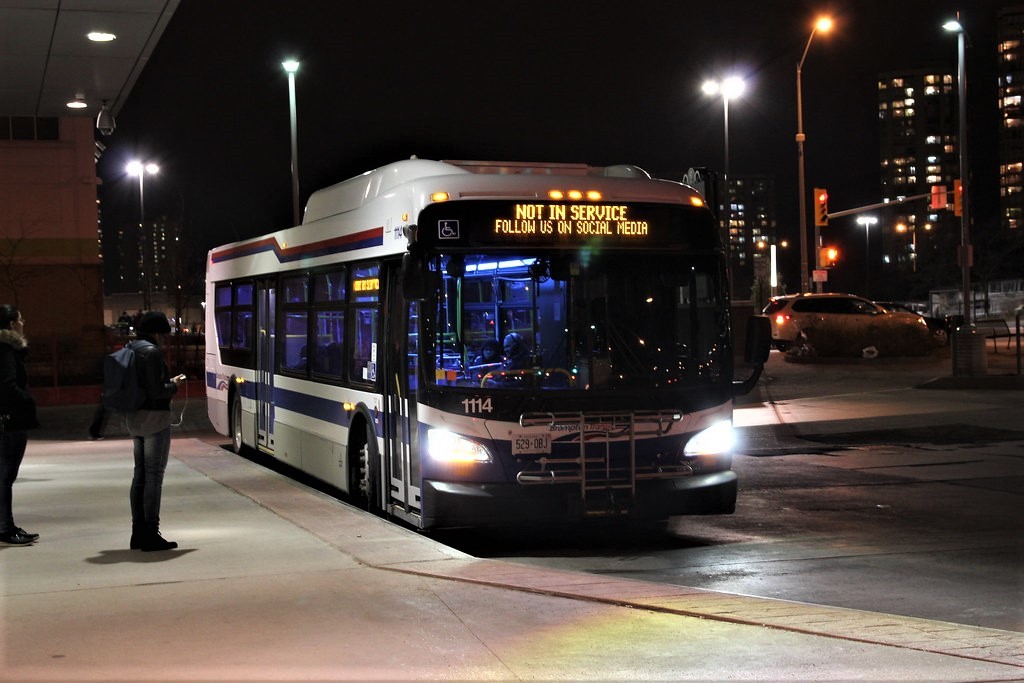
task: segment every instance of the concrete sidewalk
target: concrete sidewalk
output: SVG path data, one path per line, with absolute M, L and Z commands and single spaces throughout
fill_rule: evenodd
M 164 535 L 180 543 L 178 550 L 151 554 L 128 550 L 129 522 L 127 492 L 132 470 L 129 441 L 32 441 L 14 493 L 17 524 L 43 535 L 34 547 L 0 549 L 3 584 L 3 680 L 547 679 L 1018 680 L 1024 677 L 1024 634 L 543 569 L 469 557 L 312 490 L 197 438 L 175 438 L 164 491 Z

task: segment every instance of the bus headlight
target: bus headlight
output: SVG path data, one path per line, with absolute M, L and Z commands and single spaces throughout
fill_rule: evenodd
M 689 439 L 684 449 L 684 456 L 689 457 L 731 454 L 736 442 L 735 432 L 730 420 L 722 420 L 699 432 Z
M 428 440 L 427 448 L 429 456 L 438 462 L 449 463 L 491 463 L 491 455 L 485 447 L 476 442 L 444 429 L 429 429 L 427 434 Z

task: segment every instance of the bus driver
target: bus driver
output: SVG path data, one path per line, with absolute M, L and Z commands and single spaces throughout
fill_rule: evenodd
M 506 335 L 503 341 L 503 347 L 505 359 L 502 366 L 506 369 L 523 369 L 531 367 L 530 352 L 522 336 L 519 333 L 513 332 Z

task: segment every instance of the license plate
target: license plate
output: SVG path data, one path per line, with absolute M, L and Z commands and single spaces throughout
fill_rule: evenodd
M 529 433 L 513 434 L 511 439 L 513 455 L 544 454 L 550 454 L 551 450 L 551 436 L 549 432 L 537 432 Z

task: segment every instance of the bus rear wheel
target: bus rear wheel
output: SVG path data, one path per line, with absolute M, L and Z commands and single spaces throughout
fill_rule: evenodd
M 242 408 L 240 396 L 236 393 L 232 400 L 231 406 L 230 421 L 231 446 L 234 453 L 241 454 L 244 447 L 242 432 Z

